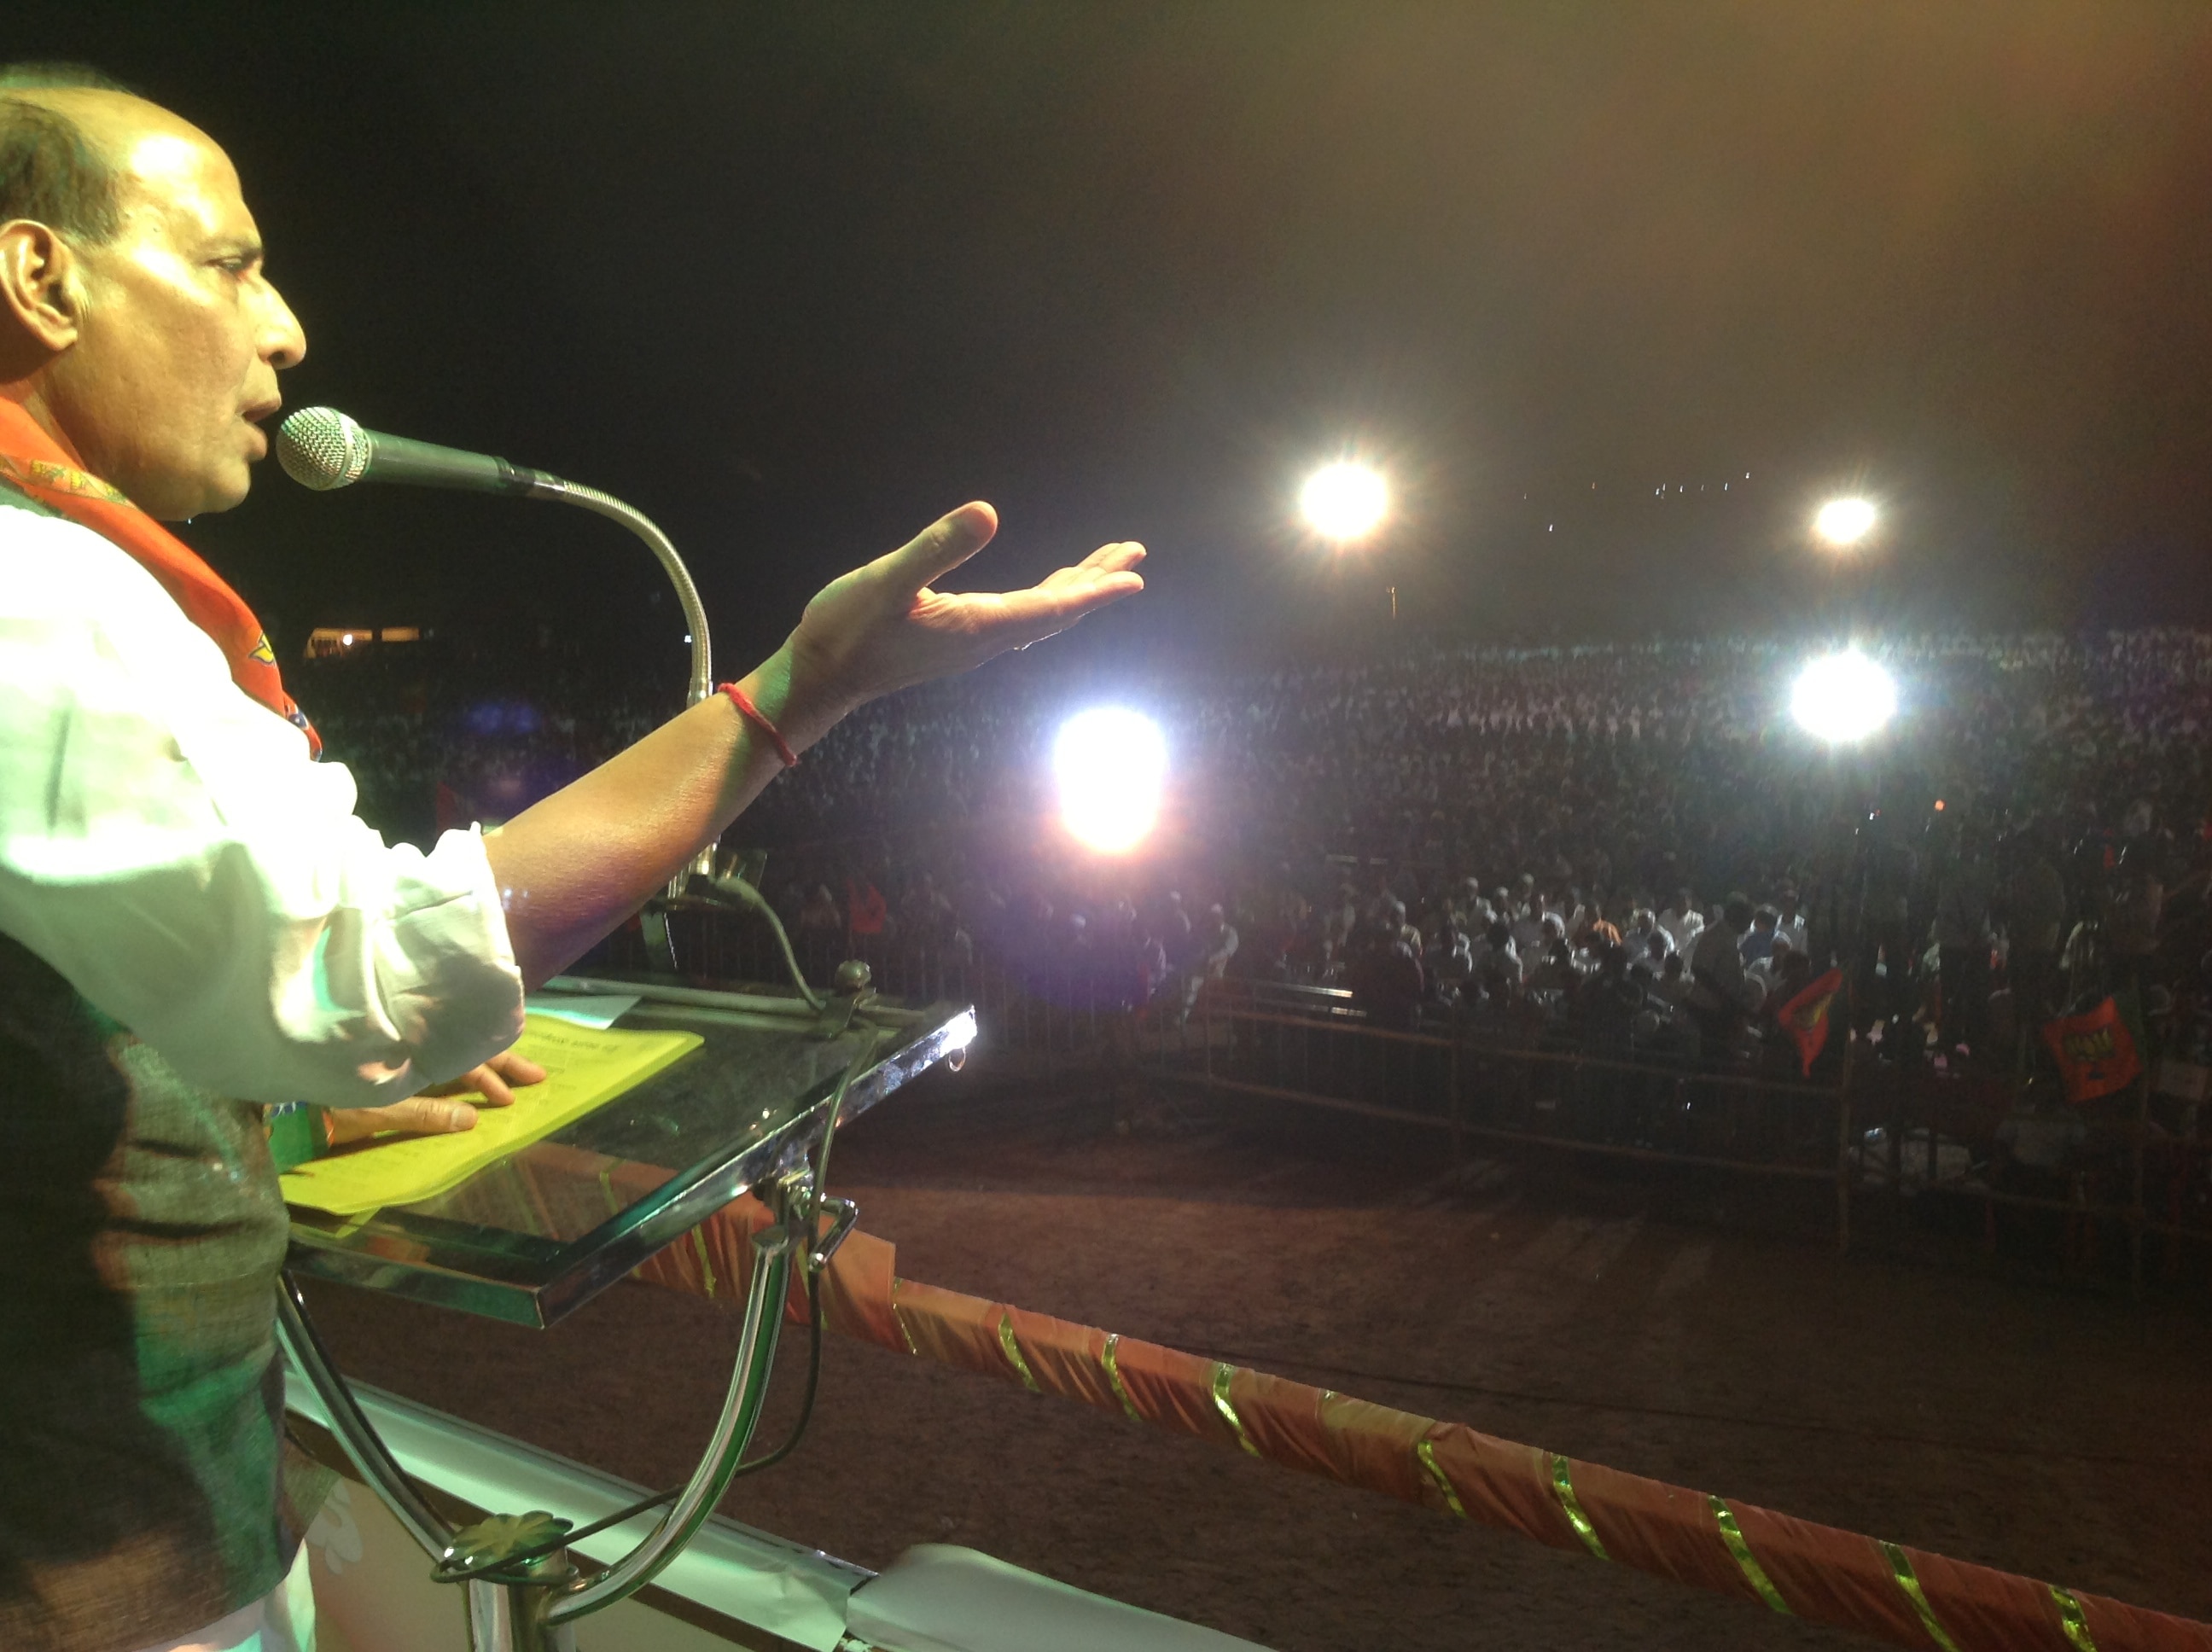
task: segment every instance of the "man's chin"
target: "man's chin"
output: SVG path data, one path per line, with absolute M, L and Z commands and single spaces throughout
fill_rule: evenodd
M 201 481 L 198 485 L 157 491 L 152 499 L 134 499 L 149 514 L 162 521 L 184 522 L 202 515 L 222 513 L 235 507 L 246 500 L 251 489 L 251 471 L 241 463 L 235 477 L 226 477 L 218 481 Z

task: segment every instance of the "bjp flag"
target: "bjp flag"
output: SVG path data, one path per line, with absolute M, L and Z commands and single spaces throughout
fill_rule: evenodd
M 2059 1066 L 2068 1102 L 2076 1105 L 2117 1092 L 2134 1080 L 2142 1069 L 2135 1042 L 2115 1000 L 2109 997 L 2087 1012 L 2045 1023 L 2042 1033 Z
M 1829 1031 L 1832 1001 L 1841 990 L 1844 981 L 1840 969 L 1832 969 L 1806 986 L 1777 1011 L 1777 1023 L 1790 1036 L 1800 1054 L 1802 1072 L 1808 1076 L 1812 1065 L 1824 1048 Z

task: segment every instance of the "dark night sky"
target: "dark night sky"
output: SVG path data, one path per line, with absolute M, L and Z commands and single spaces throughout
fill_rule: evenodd
M 287 399 L 338 404 L 374 427 L 496 452 L 617 491 L 660 519 L 695 563 L 731 664 L 773 643 L 815 584 L 973 495 L 1000 506 L 1007 534 L 973 582 L 1029 577 L 1107 537 L 1152 544 L 1153 592 L 1112 619 L 1099 643 L 1290 635 L 1372 604 L 1387 575 L 1427 623 L 1469 633 L 1624 634 L 1788 620 L 1816 592 L 1802 523 L 1826 489 L 1860 484 L 1886 502 L 1888 530 L 1869 598 L 1916 618 L 2047 624 L 2212 616 L 2212 8 L 2100 0 L 1802 0 L 1673 4 L 817 3 L 800 5 L 95 8 L 9 25 L 11 53 L 88 57 L 198 120 L 232 150 L 313 349 Z M 675 647 L 648 564 L 611 528 L 543 507 L 374 489 L 314 499 L 270 468 L 245 508 L 191 533 L 291 634 L 320 621 L 555 622 Z M 1407 499 L 1378 567 L 1332 568 L 1289 524 L 1300 471 L 1349 446 L 1388 461 Z

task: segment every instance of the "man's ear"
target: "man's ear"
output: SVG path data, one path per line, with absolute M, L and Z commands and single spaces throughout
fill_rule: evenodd
M 48 227 L 35 221 L 18 219 L 0 225 L 0 380 L 21 376 L 14 356 L 36 353 L 50 358 L 65 351 L 77 341 L 83 308 L 83 273 L 75 253 L 65 240 Z M 25 361 L 21 366 L 34 370 L 39 362 Z

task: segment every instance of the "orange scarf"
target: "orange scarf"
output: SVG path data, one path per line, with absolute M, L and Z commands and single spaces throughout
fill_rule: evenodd
M 278 666 L 263 628 L 246 603 L 194 552 L 111 485 L 70 465 L 62 450 L 19 403 L 0 397 L 0 480 L 98 533 L 131 556 L 157 580 L 187 616 L 223 650 L 234 684 L 247 695 L 292 722 L 306 734 L 313 755 L 320 756 L 320 738 L 283 688 Z

